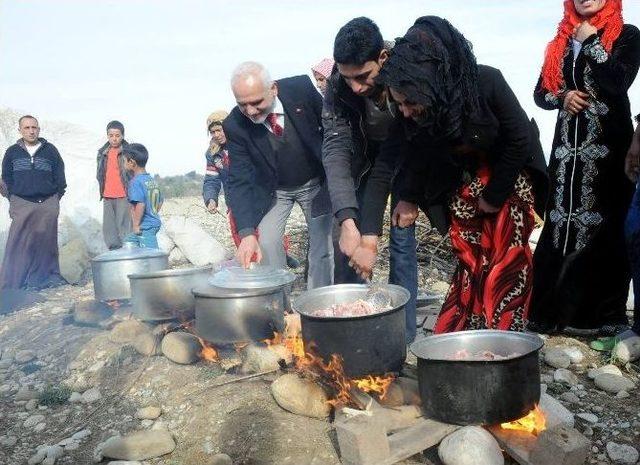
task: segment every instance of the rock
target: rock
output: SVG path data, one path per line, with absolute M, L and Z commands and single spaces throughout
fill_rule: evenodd
M 157 240 L 160 251 L 161 250 L 168 254 L 175 248 L 175 244 L 171 238 L 167 234 L 164 226 L 162 226 L 156 235 Z
M 100 302 L 92 299 L 92 300 L 79 301 L 74 304 L 72 308 L 73 317 L 75 323 L 80 325 L 97 326 L 102 322 L 108 319 L 113 315 L 113 311 L 110 306 L 103 302 Z
M 579 382 L 579 380 L 575 374 L 569 370 L 562 368 L 558 368 L 554 373 L 554 381 L 567 384 L 571 386 L 576 386 Z
M 265 347 L 259 347 L 250 343 L 243 351 L 242 357 L 244 361 L 241 370 L 244 373 L 257 373 L 279 369 L 279 361 L 281 357 L 276 352 Z
M 231 457 L 226 454 L 217 454 L 212 457 L 208 463 L 208 465 L 233 465 L 233 461 L 232 461 Z
M 28 387 L 24 387 L 19 389 L 14 398 L 15 401 L 27 401 L 31 400 L 38 399 L 40 395 L 40 392 L 30 389 Z
M 612 364 L 608 364 L 601 367 L 589 370 L 587 374 L 589 378 L 594 379 L 599 375 L 605 373 L 614 374 L 622 377 L 622 372 L 617 366 Z
M 635 386 L 633 382 L 626 378 L 622 376 L 606 373 L 604 373 L 597 376 L 594 381 L 595 385 L 600 389 L 611 393 L 616 394 L 621 391 L 627 391 L 632 390 Z
M 563 393 L 559 396 L 560 401 L 561 400 L 572 404 L 574 404 L 580 403 L 580 398 L 574 393 L 570 391 Z
M 76 392 L 72 392 L 69 399 L 69 402 L 74 403 L 78 402 L 82 402 L 82 396 L 80 393 Z
M 153 420 L 157 418 L 161 415 L 162 411 L 160 407 L 154 406 L 147 406 L 149 407 L 140 408 L 136 413 L 136 418 L 143 420 Z
M 65 280 L 70 284 L 79 284 L 89 266 L 89 255 L 87 247 L 84 241 L 81 237 L 77 237 L 63 246 L 59 248 L 59 255 L 60 273 Z
M 134 319 L 130 319 L 117 324 L 111 331 L 109 335 L 109 341 L 116 343 L 128 343 L 133 341 L 140 335 L 149 331 L 149 328 L 144 324 Z
M 625 398 L 629 397 L 630 395 L 627 391 L 623 390 L 621 391 L 620 391 L 616 394 L 616 398 L 622 399 Z
M 33 428 L 34 432 L 40 432 L 44 431 L 46 427 L 46 423 L 39 423 Z
M 596 415 L 589 413 L 577 413 L 575 416 L 587 422 L 587 423 L 594 424 L 598 422 L 598 418 Z
M 405 377 L 398 377 L 390 386 L 384 398 L 377 401 L 382 405 L 388 407 L 396 407 L 402 405 L 421 405 L 421 400 L 417 380 Z
M 316 418 L 324 418 L 328 416 L 330 412 L 327 395 L 323 389 L 312 381 L 300 377 L 296 374 L 284 374 L 274 381 L 271 385 L 271 392 L 278 405 L 284 409 L 295 414 Z
M 27 462 L 28 465 L 36 465 L 42 463 L 42 461 L 46 458 L 46 454 L 44 450 L 39 450 L 41 451 L 35 452 L 37 453 L 30 458 L 29 458 Z
M 162 336 L 159 334 L 155 334 L 150 331 L 148 331 L 141 334 L 135 339 L 133 340 L 131 344 L 138 353 L 144 356 L 152 356 L 161 354 L 161 340 Z
M 194 363 L 200 359 L 201 345 L 197 337 L 192 334 L 183 332 L 173 332 L 166 335 L 163 339 L 161 345 L 162 353 L 169 359 L 176 363 L 183 364 L 190 364 Z
M 170 266 L 182 265 L 189 262 L 179 247 L 174 247 L 169 254 L 168 258 L 168 262 Z
M 581 363 L 584 359 L 584 355 L 580 349 L 576 346 L 566 346 L 568 347 L 563 347 L 562 349 L 570 359 L 570 360 L 572 364 L 577 364 Z
M 25 364 L 32 361 L 36 358 L 36 356 L 34 352 L 30 350 L 21 350 L 17 352 L 16 353 L 14 359 L 15 362 L 19 364 Z
M 569 367 L 571 363 L 571 359 L 563 349 L 558 347 L 554 347 L 547 350 L 544 355 L 544 361 L 549 365 L 555 368 L 561 369 L 565 369 Z
M 613 357 L 614 357 L 621 362 L 626 364 L 627 363 L 632 362 L 640 358 L 640 336 L 631 336 L 617 343 L 612 352 Z
M 623 444 L 619 444 L 612 441 L 606 443 L 606 448 L 607 454 L 612 461 L 616 464 L 627 464 L 631 465 L 635 464 L 638 460 L 639 456 L 639 452 L 633 447 L 629 445 Z
M 539 406 L 546 416 L 547 428 L 552 428 L 558 425 L 566 425 L 572 427 L 574 426 L 574 415 L 558 401 L 549 395 L 544 393 L 540 398 Z
M 105 457 L 124 460 L 144 460 L 161 456 L 172 452 L 175 448 L 175 443 L 173 438 L 169 432 L 165 430 L 150 430 L 134 432 L 123 437 L 116 436 L 111 438 L 105 442 L 101 453 Z
M 97 387 L 96 387 L 89 389 L 82 394 L 82 402 L 85 403 L 92 403 L 97 401 L 101 399 L 102 397 L 101 393 Z
M 71 438 L 76 441 L 80 441 L 85 438 L 91 435 L 91 430 L 89 429 L 84 429 L 82 430 L 77 432 L 72 435 Z
M 481 427 L 475 426 L 467 426 L 456 431 L 443 439 L 438 448 L 438 456 L 445 465 L 504 465 L 504 459 L 500 448 L 497 442 L 491 434 Z
M 117 460 L 119 461 L 111 461 L 106 464 L 108 465 L 144 465 L 139 461 L 123 461 Z
M 4 436 L 0 437 L 0 445 L 4 446 L 5 447 L 12 447 L 17 443 L 18 439 L 17 437 L 13 436 Z
M 225 260 L 227 253 L 223 245 L 215 238 L 209 234 L 194 220 L 185 216 L 175 215 L 162 221 L 168 235 L 179 248 L 189 262 L 197 266 L 203 266 L 209 264 L 217 264 Z
M 36 414 L 29 417 L 24 421 L 23 426 L 26 428 L 32 428 L 43 421 L 45 418 L 45 416 L 40 414 Z

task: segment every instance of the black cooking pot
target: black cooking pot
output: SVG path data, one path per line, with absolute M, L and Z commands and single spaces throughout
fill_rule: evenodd
M 478 330 L 449 333 L 433 336 L 414 342 L 410 349 L 418 358 L 418 373 L 420 394 L 424 411 L 429 418 L 452 424 L 464 425 L 479 424 L 496 424 L 521 418 L 531 411 L 540 400 L 540 384 L 539 351 L 544 343 L 537 335 L 495 330 Z M 453 359 L 462 349 L 471 355 L 486 351 L 507 358 L 500 360 L 477 360 Z
M 306 291 L 294 300 L 293 307 L 301 316 L 301 326 L 302 336 L 306 351 L 310 350 L 328 362 L 333 354 L 341 354 L 346 377 L 359 378 L 369 375 L 383 375 L 387 373 L 400 371 L 406 358 L 405 325 L 405 305 L 409 298 L 409 292 L 400 286 L 387 284 L 375 285 L 389 294 L 393 308 L 373 315 L 353 317 L 322 317 L 311 315 L 312 312 L 330 307 L 335 304 L 348 303 L 364 298 L 369 290 L 368 285 L 352 284 L 340 284 Z

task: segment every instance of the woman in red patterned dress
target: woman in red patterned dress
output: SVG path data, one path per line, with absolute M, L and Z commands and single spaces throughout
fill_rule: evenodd
M 432 224 L 437 226 L 436 211 L 442 212 L 459 263 L 435 328 L 435 333 L 484 328 L 520 331 L 524 329 L 530 303 L 532 283 L 532 254 L 527 241 L 534 226 L 534 192 L 542 211 L 546 185 L 545 164 L 535 124 L 531 123 L 498 69 L 477 64 L 470 45 L 462 35 L 444 19 L 432 16 L 419 18 L 403 38 L 399 38 L 379 76 L 380 81 L 386 85 L 402 116 L 386 145 L 394 150 L 383 150 L 385 163 L 377 163 L 372 178 L 378 183 L 388 182 L 392 175 L 392 160 L 400 153 L 398 140 L 403 140 L 406 160 L 402 172 L 404 185 L 402 207 L 394 216 L 402 228 L 415 220 L 418 203 L 428 205 Z M 377 250 L 377 238 L 366 237 L 351 260 L 366 274 L 371 263 L 371 251 Z M 382 219 L 383 190 L 372 188 L 366 201 L 369 205 L 364 222 Z

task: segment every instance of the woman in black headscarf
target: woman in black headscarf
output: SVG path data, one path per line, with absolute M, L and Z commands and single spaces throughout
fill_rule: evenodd
M 537 133 L 498 69 L 477 64 L 470 44 L 447 20 L 432 16 L 419 18 L 404 36 L 398 39 L 378 78 L 384 84 L 404 117 L 391 135 L 369 181 L 363 216 L 363 224 L 381 222 L 385 199 L 385 188 L 393 174 L 391 160 L 398 152 L 398 139 L 405 141 L 406 161 L 402 171 L 405 185 L 402 195 L 405 212 L 394 216 L 403 227 L 407 208 L 421 200 L 430 206 L 430 214 L 442 210 L 447 220 L 453 248 L 459 263 L 434 331 L 438 333 L 469 329 L 524 330 L 529 307 L 532 283 L 532 254 L 527 242 L 534 225 L 534 187 L 545 189 L 544 160 Z M 372 237 L 366 237 L 352 259 L 356 267 L 366 275 L 370 270 Z M 535 193 L 544 201 L 544 193 Z

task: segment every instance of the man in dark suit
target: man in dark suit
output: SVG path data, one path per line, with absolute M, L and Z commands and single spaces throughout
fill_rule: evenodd
M 265 68 L 257 62 L 246 62 L 238 66 L 232 76 L 231 85 L 237 105 L 223 123 L 230 160 L 227 199 L 234 214 L 241 241 L 236 255 L 243 267 L 248 267 L 253 257 L 266 264 L 281 268 L 285 268 L 286 260 L 282 240 L 287 220 L 295 203 L 300 204 L 309 228 L 309 247 L 308 260 L 309 268 L 308 287 L 312 288 L 333 284 L 333 256 L 330 205 L 321 158 L 322 134 L 321 112 L 322 100 L 308 76 L 299 76 L 273 81 Z

